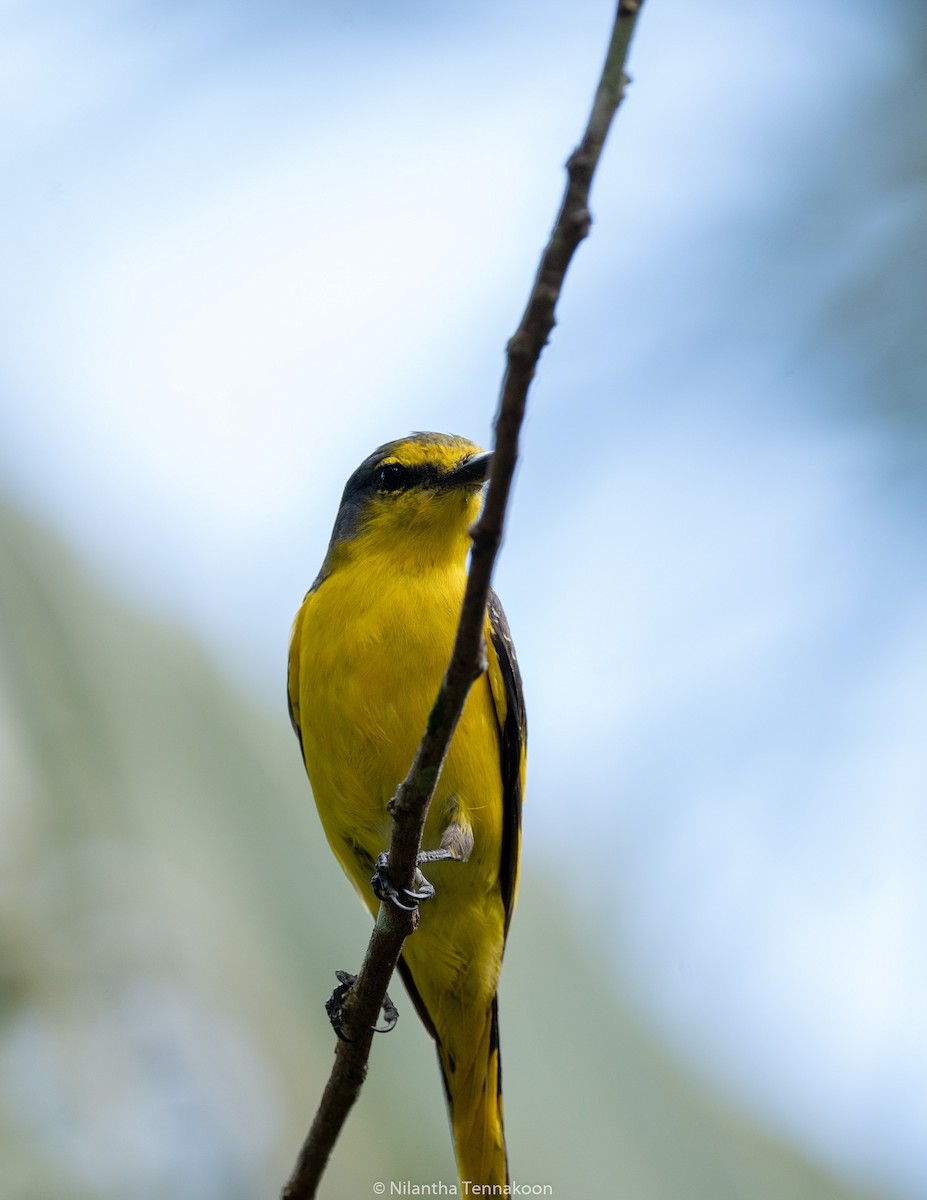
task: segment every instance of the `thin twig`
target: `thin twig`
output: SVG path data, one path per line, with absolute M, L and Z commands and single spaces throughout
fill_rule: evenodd
M 587 236 L 591 221 L 588 207 L 589 189 L 611 121 L 622 99 L 627 80 L 623 69 L 642 0 L 620 0 L 605 62 L 584 136 L 567 163 L 568 182 L 562 205 L 542 257 L 521 323 L 507 346 L 507 362 L 496 419 L 493 466 L 484 509 L 474 529 L 469 574 L 452 655 L 413 764 L 389 805 L 394 820 L 387 873 L 397 889 L 411 888 L 429 804 L 470 687 L 484 668 L 483 631 L 491 575 L 501 541 L 518 449 L 518 440 L 531 379 L 555 323 L 555 310 L 567 268 L 580 241 Z M 343 1008 L 343 1030 L 350 1040 L 337 1042 L 333 1067 L 318 1109 L 291 1176 L 282 1193 L 283 1200 L 312 1200 L 336 1139 L 364 1082 L 373 1030 L 404 941 L 417 925 L 418 912 L 404 913 L 382 902 L 364 960 Z

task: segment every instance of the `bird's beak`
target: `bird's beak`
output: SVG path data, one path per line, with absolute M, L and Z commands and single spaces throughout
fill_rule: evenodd
M 473 456 L 451 471 L 440 478 L 440 485 L 446 487 L 463 487 L 484 484 L 489 477 L 493 458 L 492 452 L 485 452 Z

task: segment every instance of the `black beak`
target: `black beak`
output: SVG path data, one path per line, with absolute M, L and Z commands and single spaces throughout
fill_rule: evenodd
M 481 485 L 488 480 L 492 464 L 493 456 L 492 452 L 484 452 L 470 458 L 450 472 L 442 476 L 440 480 L 441 486 L 452 487 L 463 487 L 475 485 Z

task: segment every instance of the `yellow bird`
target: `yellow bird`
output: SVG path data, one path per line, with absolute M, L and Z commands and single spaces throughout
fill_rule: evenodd
M 462 437 L 418 432 L 380 447 L 363 462 L 347 481 L 325 560 L 295 620 L 290 648 L 288 686 L 290 711 L 325 834 L 337 859 L 373 915 L 379 906 L 370 883 L 378 855 L 389 846 L 392 822 L 386 806 L 410 766 L 449 659 L 465 587 L 470 527 L 477 518 L 492 456 Z M 526 732 L 521 680 L 510 633 L 499 599 L 491 592 L 485 623 L 486 669 L 471 689 L 429 810 L 422 848 L 446 853 L 427 869 L 437 893 L 422 907 L 419 928 L 406 942 L 399 968 L 418 1012 L 437 1044 L 461 1180 L 482 1185 L 507 1183 L 496 992 L 507 929 L 516 903 Z

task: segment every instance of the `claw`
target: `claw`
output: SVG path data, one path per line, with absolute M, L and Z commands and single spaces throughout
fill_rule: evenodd
M 398 1020 L 398 1010 L 387 992 L 384 997 L 382 1008 L 383 1013 L 386 1023 L 384 1027 L 380 1027 L 376 1026 L 372 1027 L 374 1032 L 389 1032 L 394 1028 Z
M 383 852 L 377 858 L 375 870 L 370 883 L 378 899 L 391 903 L 402 911 L 411 912 L 415 910 L 418 904 L 433 897 L 435 893 L 434 886 L 417 870 L 414 889 L 397 889 L 389 879 L 387 874 L 388 852 Z M 452 857 L 448 851 L 442 849 L 422 852 L 417 857 L 417 863 L 443 861 Z
M 349 1042 L 353 1040 L 347 1037 L 343 1031 L 343 1003 L 358 976 L 338 969 L 335 973 L 339 983 L 325 1003 L 325 1007 L 334 1031 L 341 1041 Z M 394 1028 L 398 1020 L 398 1010 L 388 994 L 385 994 L 382 1009 L 386 1024 L 382 1027 L 372 1026 L 374 1032 L 389 1032 Z

